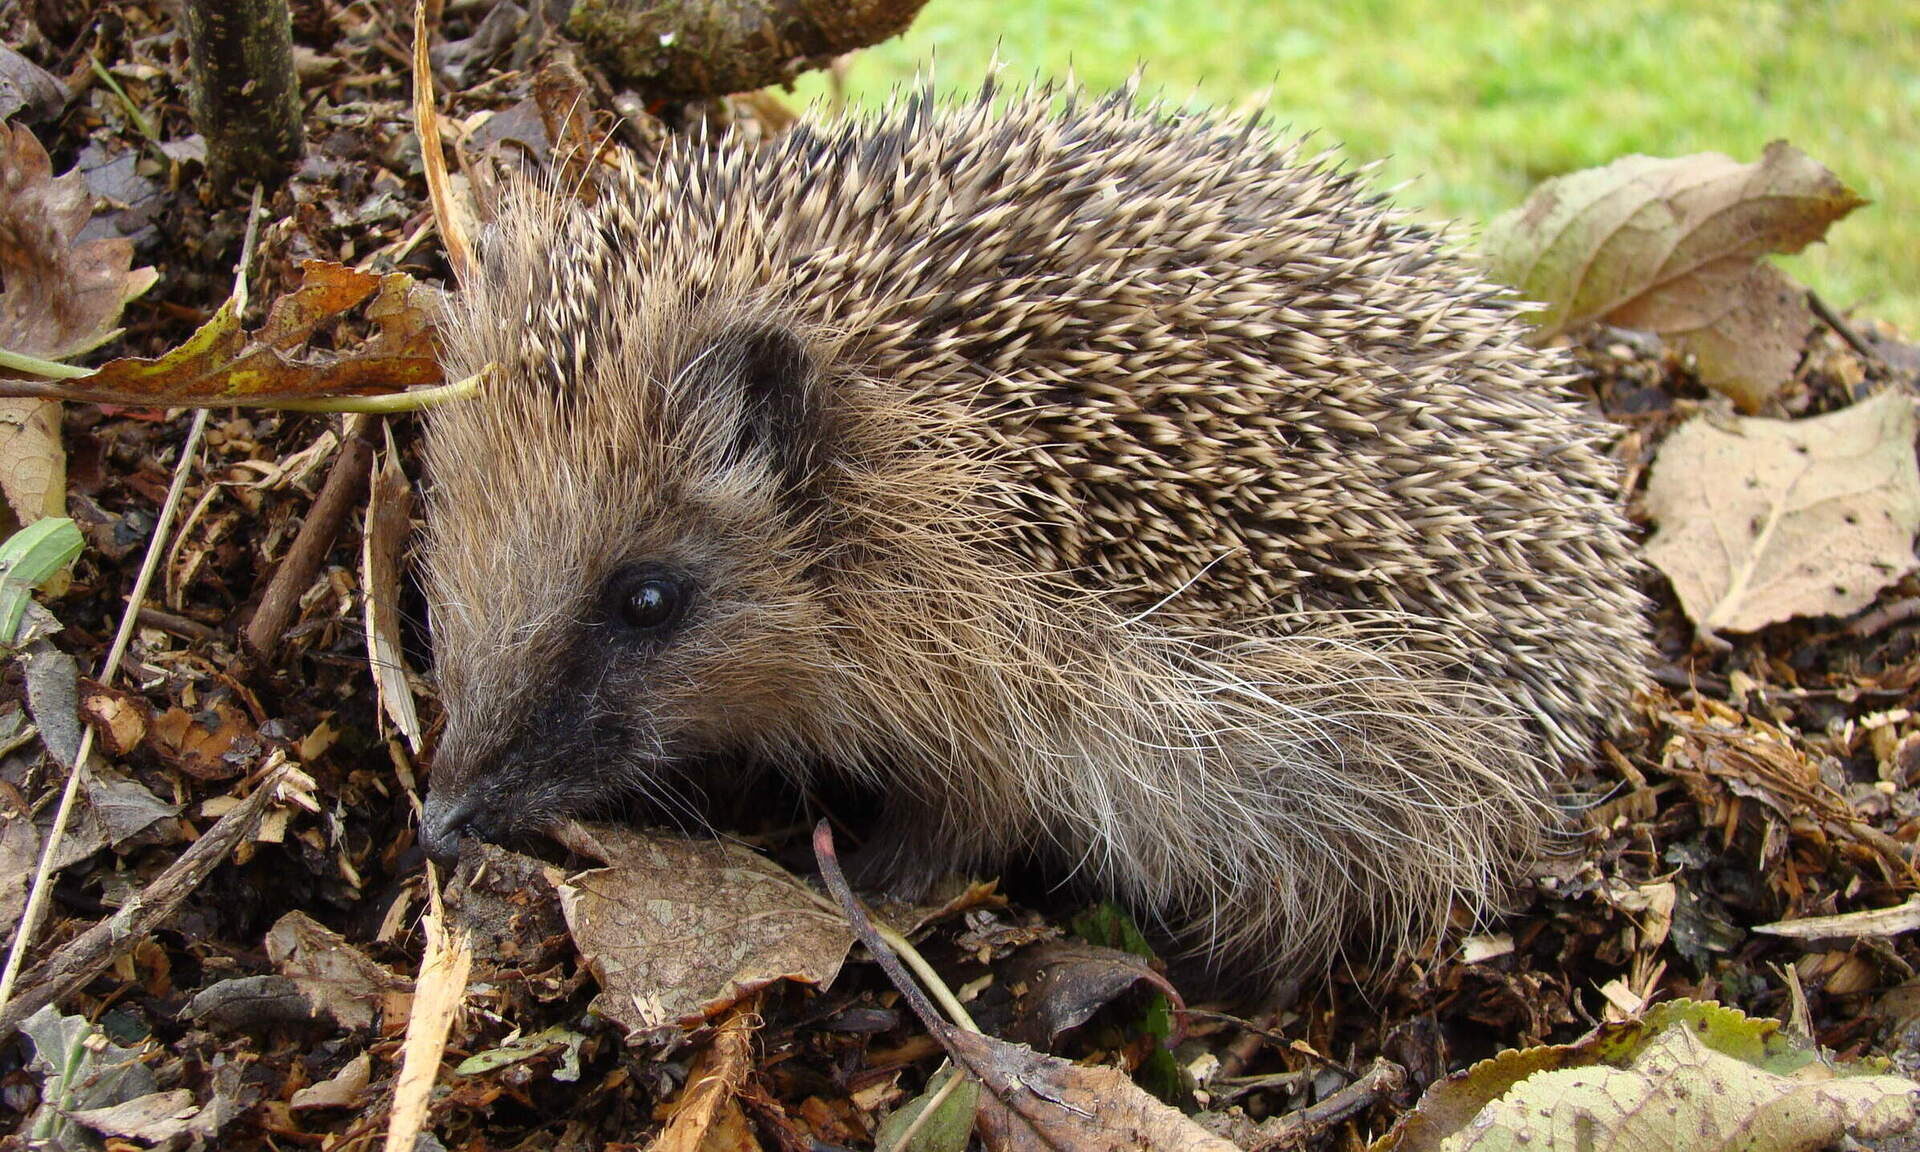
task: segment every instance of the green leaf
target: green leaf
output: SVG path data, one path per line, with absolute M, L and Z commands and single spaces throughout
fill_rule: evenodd
M 12 645 L 31 592 L 68 569 L 84 549 L 84 539 L 73 520 L 66 518 L 45 518 L 25 527 L 0 544 L 0 645 Z
M 876 1142 L 877 1149 L 898 1149 L 902 1152 L 963 1152 L 973 1132 L 978 1105 L 979 1085 L 970 1079 L 964 1080 L 942 1100 L 927 1121 L 914 1129 L 912 1137 L 902 1146 L 900 1140 L 933 1098 L 937 1096 L 951 1078 L 964 1075 L 948 1066 L 931 1078 L 925 1091 L 888 1116 L 881 1126 Z

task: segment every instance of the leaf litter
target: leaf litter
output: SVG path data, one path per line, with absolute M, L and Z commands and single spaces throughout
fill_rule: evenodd
M 369 635 L 381 662 L 426 667 L 422 609 L 390 530 L 352 515 L 310 569 L 299 569 L 292 614 L 272 661 L 255 662 L 235 639 L 311 511 L 344 439 L 338 420 L 261 407 L 209 421 L 163 605 L 149 605 L 138 625 L 117 697 L 76 689 L 113 769 L 176 815 L 181 840 L 88 823 L 57 862 L 64 868 L 40 959 L 109 934 L 103 929 L 284 763 L 306 782 L 233 843 L 160 920 L 142 920 L 62 997 L 155 1079 L 87 1106 L 101 1133 L 146 1142 L 362 1147 L 429 1129 L 447 1147 L 598 1147 L 675 1136 L 715 1147 L 868 1144 L 941 1092 L 945 1052 L 847 940 L 777 964 L 756 945 L 680 936 L 671 958 L 726 956 L 704 989 L 617 984 L 628 1004 L 686 997 L 628 1022 L 594 1011 L 640 956 L 570 927 L 556 892 L 586 875 L 604 924 L 643 914 L 668 878 L 608 869 L 582 854 L 479 853 L 457 887 L 459 910 L 429 924 L 426 871 L 412 832 L 422 785 L 413 747 L 389 734 L 368 670 Z M 1065 1140 L 1167 1143 L 1192 1138 L 1181 1109 L 1244 1146 L 1356 1146 L 1412 1106 L 1412 1094 L 1504 1049 L 1572 1042 L 1661 1001 L 1707 995 L 1759 1014 L 1787 1015 L 1796 997 L 1826 1048 L 1911 1060 L 1913 935 L 1864 918 L 1906 906 L 1920 837 L 1920 580 L 1891 573 L 1856 605 L 1813 602 L 1747 628 L 1701 634 L 1662 582 L 1654 587 L 1663 663 L 1634 723 L 1573 783 L 1590 799 L 1576 852 L 1542 863 L 1500 927 L 1499 944 L 1411 957 L 1392 971 L 1341 970 L 1266 1001 L 1213 997 L 1177 969 L 1161 971 L 1198 1010 L 1171 1051 L 1143 1023 L 1147 993 L 1124 962 L 1099 955 L 1054 994 L 1028 981 L 1076 911 L 1071 898 L 1018 884 L 1015 899 L 980 891 L 908 932 L 980 1027 L 1058 1050 L 1051 1056 L 988 1039 L 961 1041 L 967 1060 L 1007 1090 L 1041 1088 L 1083 1129 Z M 309 160 L 273 195 L 251 304 L 227 306 L 245 212 L 193 192 L 202 162 L 165 54 L 171 19 L 161 7 L 127 5 L 96 49 L 161 142 L 157 150 L 121 102 L 96 86 L 57 129 L 40 129 L 56 156 L 92 148 L 89 170 L 140 188 L 140 211 L 92 215 L 96 227 L 124 231 L 118 309 L 60 330 L 125 330 L 88 356 L 116 369 L 119 405 L 70 407 L 10 459 L 63 459 L 13 502 L 55 511 L 55 495 L 88 541 L 66 591 L 39 593 L 88 667 L 109 640 L 186 427 L 157 408 L 360 386 L 390 356 L 403 383 L 429 384 L 431 289 L 449 282 L 411 138 L 404 21 L 379 8 L 344 7 L 324 26 L 301 27 L 301 47 L 325 66 L 314 81 Z M 1618 453 L 1638 488 L 1656 474 L 1699 490 L 1722 466 L 1663 455 L 1693 419 L 1732 427 L 1713 390 L 1745 374 L 1740 403 L 1791 427 L 1914 393 L 1920 358 L 1902 333 L 1844 316 L 1847 332 L 1796 313 L 1753 338 L 1737 303 L 1786 291 L 1758 277 L 1765 251 L 1707 242 L 1714 236 L 1686 206 L 1705 203 L 1714 180 L 1680 181 L 1636 206 L 1595 197 L 1627 217 L 1674 213 L 1673 251 L 1702 252 L 1701 276 L 1673 275 L 1679 264 L 1608 274 L 1639 288 L 1604 311 L 1556 322 L 1600 406 L 1620 428 Z M 461 65 L 471 86 L 448 94 L 447 135 L 468 142 L 509 122 L 540 123 L 534 79 L 553 48 L 525 30 L 470 41 Z M 0 848 L 30 861 L 38 848 L 31 808 L 58 781 L 19 683 L 0 699 Z M 751 891 L 805 889 L 762 859 L 674 877 L 683 895 L 663 925 L 723 907 L 731 872 Z M 1155 1052 L 1186 1073 L 1165 1121 L 1183 1136 L 1148 1126 L 1145 1098 L 1128 1077 Z M 0 1121 L 19 1132 L 45 1095 L 65 1090 L 14 1056 Z M 1729 372 L 1703 347 L 1704 332 L 1730 318 L 1737 342 L 1767 352 Z M 742 829 L 791 873 L 810 870 L 777 826 Z M 391 421 L 381 468 L 415 472 L 413 427 Z M 764 131 L 749 103 L 708 114 L 749 142 Z M 1745 211 L 1753 175 L 1728 172 L 1712 194 Z M 591 85 L 568 88 L 595 125 L 618 112 Z M 422 737 L 430 747 L 438 712 L 429 682 L 416 683 Z M 1809 172 L 1794 154 L 1770 150 L 1758 168 Z M 1404 1071 L 1405 1092 L 1370 1076 L 1377 1057 Z M 1798 547 L 1825 556 L 1841 540 L 1809 529 Z M 965 1142 L 973 1112 L 925 1138 Z M 1822 425 L 1795 430 L 1811 453 L 1830 448 Z M 537 165 L 546 133 L 512 131 Z M 145 294 L 131 294 L 135 264 L 162 278 Z M 630 1024 L 684 1018 L 629 1043 Z M 1897 428 L 1870 457 L 1897 462 Z M 1725 1070 L 1726 1085 L 1749 1091 L 1756 1079 Z

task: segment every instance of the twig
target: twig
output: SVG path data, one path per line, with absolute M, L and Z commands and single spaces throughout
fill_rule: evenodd
M 1869 612 L 1848 624 L 1845 631 L 1857 638 L 1867 638 L 1896 625 L 1920 616 L 1920 597 L 1907 597 Z
M 270 665 L 307 588 L 311 584 L 352 508 L 360 502 L 366 490 L 373 448 L 365 435 L 369 417 L 354 415 L 347 418 L 340 449 L 329 474 L 293 542 L 272 575 L 256 611 L 244 630 L 243 645 L 254 661 L 261 666 Z
M 1298 999 L 1301 981 L 1295 977 L 1268 995 L 1248 1019 L 1232 1021 L 1242 1029 L 1241 1033 L 1228 1047 L 1214 1075 L 1215 1079 L 1230 1079 L 1241 1075 L 1252 1058 L 1264 1046 L 1270 1044 L 1284 1051 L 1289 1041 L 1274 1030 L 1282 1013 Z
M 977 1024 L 918 951 L 903 936 L 871 919 L 859 905 L 840 867 L 827 820 L 817 823 L 812 840 L 823 880 L 860 941 L 904 997 L 910 1007 L 934 1036 L 944 1036 L 943 1023 L 928 998 L 928 989 L 952 1021 L 964 1031 L 979 1032 Z M 910 979 L 902 967 L 903 957 L 921 981 Z
M 152 882 L 103 921 L 98 922 L 30 973 L 24 992 L 0 1010 L 0 1035 L 8 1034 L 28 1016 L 85 985 L 170 916 L 240 842 L 253 835 L 290 769 L 284 764 L 267 775 L 248 798 L 222 816 Z
M 207 625 L 193 619 L 150 606 L 141 606 L 138 611 L 139 624 L 191 640 L 202 641 L 212 640 L 218 636 L 218 632 Z
M 1278 1117 L 1253 1146 L 1253 1152 L 1276 1152 L 1301 1146 L 1327 1128 L 1367 1109 L 1396 1092 L 1406 1083 L 1406 1072 L 1400 1066 L 1384 1059 L 1376 1059 L 1372 1067 L 1349 1085 L 1323 1100 L 1306 1108 Z
M 1879 363 L 1885 363 L 1880 353 L 1855 332 L 1815 291 L 1807 290 L 1806 297 L 1808 304 L 1818 317 L 1830 327 L 1858 354 Z
M 8 1006 L 23 961 L 44 915 L 51 888 L 51 876 L 95 740 L 95 727 L 86 725 L 35 872 L 34 880 L 0 978 L 0 1013 Z M 133 586 L 117 632 L 98 679 L 104 685 L 111 685 L 136 629 L 138 613 L 161 557 L 207 422 L 209 410 L 203 408 L 195 414 L 140 569 Z M 257 187 L 254 192 L 233 295 L 242 309 L 247 297 L 246 271 L 254 252 L 262 195 Z
M 601 0 L 591 5 L 577 5 L 568 29 L 590 58 L 622 86 L 634 88 L 653 99 L 687 100 L 722 96 L 787 83 L 804 70 L 825 66 L 834 58 L 896 36 L 908 27 L 926 0 L 707 0 L 702 4 L 668 5 L 649 0 Z

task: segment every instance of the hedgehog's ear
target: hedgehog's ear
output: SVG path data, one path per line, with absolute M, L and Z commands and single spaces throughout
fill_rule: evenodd
M 721 341 L 731 360 L 731 385 L 739 390 L 740 423 L 734 434 L 734 457 L 744 460 L 756 456 L 770 460 L 787 491 L 803 497 L 813 493 L 828 439 L 827 414 L 815 359 L 803 340 L 788 328 L 767 323 L 734 328 Z

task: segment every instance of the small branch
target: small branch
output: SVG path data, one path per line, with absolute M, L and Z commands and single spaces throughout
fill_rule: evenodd
M 1808 290 L 1806 296 L 1808 304 L 1818 317 L 1831 328 L 1859 355 L 1879 363 L 1884 362 L 1878 351 L 1855 332 L 1847 322 L 1841 317 L 1815 292 Z
M 214 628 L 190 618 L 149 606 L 141 606 L 138 611 L 138 621 L 142 625 L 195 641 L 209 641 L 215 639 L 219 634 Z
M 617 80 L 653 98 L 681 100 L 723 96 L 787 83 L 803 71 L 823 67 L 842 54 L 884 41 L 906 30 L 926 0 L 709 0 L 700 4 L 649 0 L 573 0 L 566 27 L 593 61 Z
M 1301 1147 L 1330 1127 L 1372 1107 L 1398 1091 L 1406 1082 L 1406 1071 L 1398 1065 L 1383 1059 L 1376 1059 L 1372 1067 L 1349 1085 L 1323 1100 L 1306 1108 L 1275 1118 L 1253 1146 L 1253 1152 L 1274 1152 Z
M 328 476 L 294 540 L 270 578 L 255 613 L 244 630 L 243 645 L 255 664 L 269 666 L 299 606 L 299 600 L 312 582 L 351 511 L 365 495 L 373 449 L 367 435 L 368 417 L 349 416 L 340 449 Z
M 0 1010 L 0 1035 L 9 1034 L 26 1017 L 78 989 L 111 965 L 116 958 L 170 918 L 176 909 L 237 846 L 255 832 L 288 771 L 284 765 L 268 774 L 248 798 L 222 816 L 139 894 L 65 946 L 30 974 L 25 991 Z
M 1920 616 L 1920 597 L 1907 597 L 1873 610 L 1846 625 L 1846 632 L 1857 638 L 1868 638 L 1894 626 Z
M 978 1026 L 938 977 L 903 937 L 882 928 L 863 911 L 840 867 L 827 820 L 817 823 L 813 836 L 813 845 L 823 881 L 857 936 L 929 1032 L 937 1038 L 947 1036 L 946 1025 L 927 993 L 902 967 L 901 955 L 911 955 L 922 978 L 932 977 L 927 986 L 938 990 L 943 1008 L 962 1030 L 978 1033 Z

